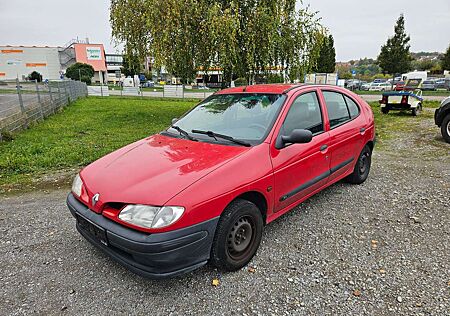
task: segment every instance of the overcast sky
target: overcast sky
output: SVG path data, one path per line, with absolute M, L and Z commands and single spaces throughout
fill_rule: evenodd
M 304 4 L 310 4 L 312 10 L 317 10 L 322 18 L 322 23 L 329 28 L 335 39 L 335 44 L 338 62 L 365 57 L 376 57 L 382 44 L 386 41 L 387 37 L 393 34 L 393 26 L 400 13 L 404 13 L 406 20 L 406 29 L 411 37 L 411 50 L 415 52 L 420 51 L 444 51 L 450 43 L 450 0 L 373 0 L 369 1 L 359 0 L 304 0 Z M 117 50 L 111 43 L 111 31 L 109 23 L 109 0 L 0 0 L 0 45 L 37 45 L 62 46 L 71 39 L 78 37 L 83 38 L 88 37 L 91 43 L 104 43 L 107 52 L 112 53 Z

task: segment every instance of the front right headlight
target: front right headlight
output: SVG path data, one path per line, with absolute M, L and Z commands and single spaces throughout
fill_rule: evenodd
M 158 207 L 146 205 L 128 205 L 120 212 L 118 217 L 123 221 L 140 227 L 147 228 L 162 228 L 170 225 L 177 221 L 181 216 L 184 212 L 184 207 L 178 206 L 170 206 Z
M 72 185 L 72 189 L 71 189 L 73 193 L 79 197 L 81 196 L 81 194 L 83 183 L 81 178 L 79 174 L 78 173 L 74 180 Z

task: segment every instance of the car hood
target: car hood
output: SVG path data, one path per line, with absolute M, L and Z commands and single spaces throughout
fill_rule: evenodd
M 101 204 L 112 202 L 143 204 L 160 206 L 165 204 L 168 200 L 209 173 L 230 161 L 249 149 L 248 147 L 232 146 L 193 141 L 165 136 L 158 134 L 124 147 L 98 160 L 82 170 L 80 174 L 90 198 L 98 192 L 100 196 Z

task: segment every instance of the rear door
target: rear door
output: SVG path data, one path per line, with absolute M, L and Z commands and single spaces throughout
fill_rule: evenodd
M 271 146 L 271 156 L 274 173 L 274 192 L 275 200 L 274 211 L 276 212 L 299 201 L 322 186 L 327 182 L 329 171 L 328 146 L 329 137 L 327 132 L 325 131 L 323 110 L 320 104 L 318 90 L 316 89 L 312 89 L 305 91 L 303 90 L 292 97 L 293 100 L 281 126 L 277 126 L 277 130 Z M 310 130 L 313 134 L 313 138 L 310 143 L 302 144 L 293 144 L 281 149 L 275 147 L 276 138 L 280 135 L 288 135 L 295 129 L 305 129 Z
M 354 167 L 354 165 L 358 158 L 363 146 L 365 130 L 365 118 L 362 114 L 357 102 L 347 95 L 338 91 L 328 90 L 322 89 L 322 99 L 325 105 L 328 118 L 329 130 L 330 171 L 330 176 L 329 181 L 339 177 Z

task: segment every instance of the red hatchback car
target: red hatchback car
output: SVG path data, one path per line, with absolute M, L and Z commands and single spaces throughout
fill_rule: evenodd
M 68 207 L 75 218 L 78 231 L 90 242 L 135 273 L 152 278 L 170 277 L 196 269 L 210 261 L 220 269 L 231 271 L 244 267 L 255 255 L 261 240 L 263 227 L 317 192 L 342 179 L 358 184 L 365 181 L 369 173 L 375 133 L 373 114 L 369 105 L 357 95 L 345 89 L 333 86 L 275 84 L 230 88 L 216 93 L 203 101 L 162 132 L 131 144 L 105 156 L 83 169 L 75 179 L 67 201 Z

